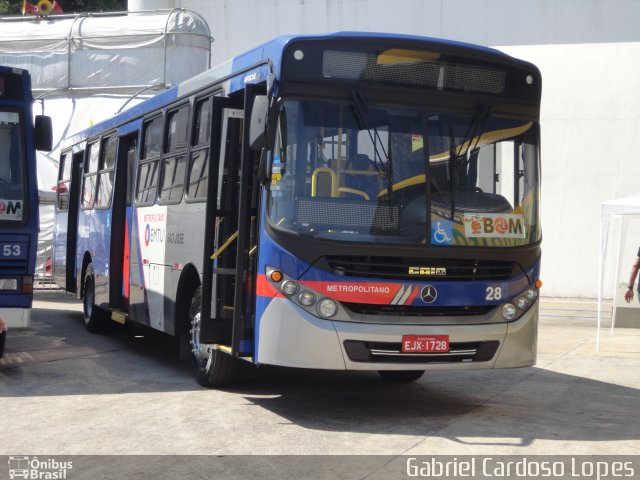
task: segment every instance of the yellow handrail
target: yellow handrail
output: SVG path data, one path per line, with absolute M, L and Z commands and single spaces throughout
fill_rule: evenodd
M 210 259 L 213 260 L 217 259 L 230 244 L 238 237 L 238 231 L 236 231 L 228 238 L 218 250 L 211 255 Z

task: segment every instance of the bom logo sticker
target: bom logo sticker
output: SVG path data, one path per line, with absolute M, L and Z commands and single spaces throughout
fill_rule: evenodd
M 465 236 L 471 238 L 518 238 L 522 239 L 526 237 L 526 231 L 523 216 L 514 214 L 490 214 L 464 215 Z
M 19 220 L 22 219 L 22 201 L 18 200 L 8 200 L 0 199 L 0 216 Z

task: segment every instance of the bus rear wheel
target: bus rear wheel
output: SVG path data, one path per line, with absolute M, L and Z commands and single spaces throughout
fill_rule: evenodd
M 94 333 L 99 332 L 104 327 L 105 321 L 105 313 L 98 308 L 95 304 L 95 279 L 92 264 L 90 263 L 86 269 L 84 280 L 83 295 L 83 310 L 85 326 L 88 331 Z
M 211 345 L 201 344 L 200 339 L 201 313 L 202 301 L 202 290 L 200 285 L 193 294 L 189 311 L 191 352 L 196 366 L 196 381 L 201 385 L 208 388 L 214 388 L 224 386 L 231 382 L 235 369 L 235 359 L 230 355 L 218 349 L 213 349 Z
M 425 372 L 424 370 L 403 370 L 405 371 L 397 370 L 381 370 L 377 372 L 384 380 L 396 382 L 410 382 L 415 381 L 422 377 Z

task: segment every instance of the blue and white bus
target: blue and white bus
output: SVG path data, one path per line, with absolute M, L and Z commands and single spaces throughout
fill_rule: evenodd
M 340 33 L 324 35 L 279 37 L 67 139 L 61 153 L 53 270 L 59 285 L 83 299 L 86 327 L 93 332 L 110 320 L 138 322 L 177 337 L 183 350 L 195 359 L 199 384 L 216 387 L 229 381 L 239 360 L 290 367 L 378 371 L 384 379 L 406 381 L 418 379 L 426 369 L 529 367 L 536 359 L 540 249 L 539 203 L 540 199 L 539 124 L 541 77 L 537 67 L 488 48 L 422 37 L 369 33 Z
M 30 324 L 38 229 L 38 199 L 35 149 L 51 150 L 51 121 L 49 117 L 36 116 L 36 129 L 33 124 L 31 83 L 29 71 L 0 66 L 0 357 L 3 351 L 7 327 L 27 328 Z

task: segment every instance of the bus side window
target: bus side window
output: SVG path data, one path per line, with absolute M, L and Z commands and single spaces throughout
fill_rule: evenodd
M 162 142 L 162 135 L 163 117 L 159 116 L 144 123 L 143 130 L 143 135 L 142 158 L 138 168 L 136 198 L 136 203 L 140 205 L 150 205 L 154 203 L 156 198 L 158 173 L 158 165 Z
M 99 160 L 100 142 L 94 142 L 89 145 L 86 153 L 83 176 L 82 201 L 81 205 L 82 209 L 92 209 L 94 205 L 97 181 L 97 173 Z
M 189 163 L 187 181 L 187 198 L 191 199 L 206 200 L 207 189 L 209 148 L 210 138 L 211 99 L 208 98 L 197 103 L 195 109 L 194 123 L 193 123 L 190 159 Z
M 187 105 L 178 110 L 170 112 L 168 115 L 166 141 L 166 151 L 161 163 L 162 167 L 161 173 L 159 198 L 162 203 L 178 203 L 182 198 L 184 187 L 185 171 L 189 114 L 189 106 Z
M 100 157 L 98 180 L 98 192 L 95 204 L 96 208 L 107 208 L 110 204 L 113 185 L 115 164 L 116 142 L 116 136 L 114 135 L 102 140 L 102 145 Z
M 60 163 L 57 189 L 57 206 L 59 212 L 65 212 L 68 210 L 69 202 L 69 191 L 71 176 L 71 169 L 72 159 L 71 152 L 63 153 Z

